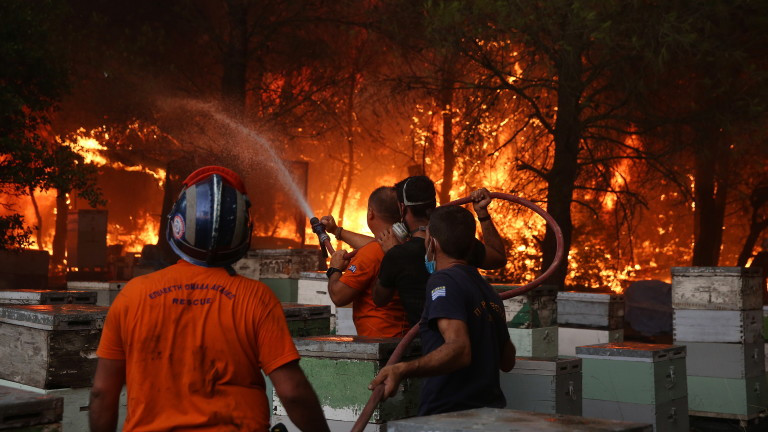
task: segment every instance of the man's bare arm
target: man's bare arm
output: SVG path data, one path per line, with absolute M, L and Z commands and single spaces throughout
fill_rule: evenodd
M 335 305 L 340 307 L 345 306 L 353 301 L 360 293 L 356 290 L 340 281 L 341 273 L 335 272 L 330 275 L 328 286 L 328 290 L 330 298 Z M 349 264 L 349 260 L 344 258 L 346 251 L 341 249 L 336 251 L 335 251 L 330 260 L 330 267 L 344 270 Z
M 327 232 L 334 235 L 337 240 L 343 241 L 355 249 L 358 249 L 375 240 L 375 238 L 358 233 L 343 229 L 337 225 L 333 216 L 327 215 L 320 218 L 320 222 L 324 225 Z
M 272 371 L 269 375 L 278 396 L 292 422 L 303 432 L 328 432 L 329 428 L 316 394 L 296 360 L 288 363 Z
M 117 427 L 119 402 L 120 394 L 125 383 L 125 361 L 99 358 L 96 369 L 93 386 L 90 393 L 89 412 L 89 420 L 90 430 L 94 432 L 114 432 Z
M 384 399 L 394 396 L 402 379 L 410 377 L 416 377 L 431 376 L 447 374 L 467 366 L 471 363 L 471 346 L 466 322 L 459 320 L 443 318 L 437 320 L 438 328 L 445 341 L 443 345 L 425 356 L 412 361 L 399 363 L 383 368 L 369 386 L 371 390 L 381 383 L 385 384 Z
M 480 222 L 481 230 L 486 251 L 484 261 L 480 267 L 487 270 L 502 268 L 506 265 L 506 251 L 502 239 L 491 218 L 487 208 L 491 201 L 490 193 L 485 187 L 472 192 L 471 197 L 473 201 L 473 208 Z

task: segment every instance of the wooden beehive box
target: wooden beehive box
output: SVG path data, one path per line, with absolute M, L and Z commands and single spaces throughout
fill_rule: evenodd
M 399 420 L 388 423 L 388 432 L 475 432 L 479 431 L 494 432 L 524 431 L 529 432 L 574 432 L 579 431 L 602 432 L 652 432 L 653 428 L 650 424 L 644 423 L 627 422 L 575 416 L 490 408 L 481 408 L 470 410 Z
M 542 358 L 558 356 L 558 327 L 552 325 L 551 327 L 529 328 L 508 328 L 510 338 L 516 349 L 516 354 L 521 357 L 537 357 Z
M 674 339 L 676 343 L 697 342 L 744 343 L 755 343 L 763 341 L 762 332 L 762 309 L 748 310 L 709 310 L 675 309 L 673 317 Z
M 43 396 L 31 392 L 4 386 L 0 386 L 0 430 L 17 431 L 61 431 L 60 423 L 62 419 L 63 401 L 61 397 Z
M 294 337 L 298 337 L 328 335 L 330 332 L 330 307 L 322 305 L 314 305 L 285 302 L 281 303 L 288 325 L 290 333 Z
M 684 346 L 624 342 L 616 344 L 606 344 L 576 347 L 576 353 L 582 360 L 583 409 L 582 414 L 587 417 L 593 417 L 647 422 L 654 424 L 656 430 L 688 432 L 689 426 L 687 411 L 686 350 Z
M 737 267 L 673 267 L 671 271 L 672 275 L 672 306 L 676 309 L 738 310 L 759 309 L 763 306 L 762 283 L 762 278 L 758 269 Z
M 764 365 L 765 357 L 764 344 L 762 341 L 748 344 L 697 342 L 684 342 L 687 350 L 686 358 L 687 376 L 700 376 L 738 379 L 759 376 L 765 373 Z
M 581 359 L 575 358 L 549 358 L 517 357 L 515 367 L 509 372 L 500 374 L 500 381 L 507 403 L 505 408 L 554 414 L 582 415 L 582 394 Z
M 759 376 L 744 378 L 730 378 L 695 376 L 688 376 L 687 383 L 689 391 L 688 404 L 691 415 L 707 417 L 729 418 L 743 420 L 749 420 L 766 415 L 766 409 L 768 405 L 768 392 L 765 374 Z
M 619 343 L 624 341 L 624 329 L 608 330 L 584 328 L 562 327 L 558 327 L 558 356 L 576 356 L 576 347 L 609 343 Z
M 355 422 L 371 394 L 368 385 L 384 365 L 399 342 L 399 338 L 376 339 L 357 336 L 319 336 L 293 339 L 301 356 L 301 367 L 317 394 L 327 419 L 348 422 Z M 420 387 L 418 380 L 408 379 L 403 382 L 404 389 L 395 396 L 377 405 L 369 423 L 383 423 L 396 419 L 416 415 L 418 408 Z M 278 397 L 274 397 L 274 406 L 273 413 L 277 415 L 287 415 Z M 418 355 L 420 347 L 412 343 L 403 359 L 407 359 Z
M 557 323 L 557 288 L 550 285 L 542 285 L 522 295 L 503 300 L 505 310 L 506 320 L 510 323 L 527 303 L 532 314 L 535 314 L 538 320 L 537 322 L 531 322 L 528 328 L 545 327 L 555 326 Z M 509 290 L 519 288 L 519 286 L 495 283 L 491 286 L 500 294 Z
M 127 282 L 128 281 L 110 281 L 106 282 L 94 281 L 67 281 L 67 290 L 82 290 L 95 291 L 97 296 L 96 306 L 110 306 Z
M 558 293 L 557 300 L 557 322 L 559 326 L 595 328 L 612 330 L 624 328 L 624 298 L 622 294 L 608 293 L 595 293 L 566 291 Z
M 0 307 L 0 378 L 42 389 L 90 386 L 96 366 L 96 351 L 108 308 L 94 305 L 29 305 L 25 306 L 8 306 Z
M 53 397 L 60 398 L 63 402 L 63 408 L 60 423 L 62 432 L 79 432 L 89 430 L 90 391 L 91 387 L 50 389 L 42 389 L 0 379 L 1 386 L 23 390 L 34 394 L 38 397 Z M 127 392 L 125 387 L 122 388 L 118 405 L 118 417 L 117 432 L 122 431 L 124 422 L 127 414 Z
M 95 305 L 97 300 L 96 292 L 90 291 L 62 290 L 43 290 L 19 289 L 17 290 L 0 290 L 0 306 L 11 305 L 39 305 L 62 304 L 86 304 Z

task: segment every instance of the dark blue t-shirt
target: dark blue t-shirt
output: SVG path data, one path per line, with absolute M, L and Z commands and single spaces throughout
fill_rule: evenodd
M 422 385 L 419 415 L 428 415 L 484 407 L 503 408 L 507 404 L 499 384 L 499 369 L 502 345 L 510 337 L 506 327 L 503 304 L 499 296 L 473 266 L 457 265 L 437 272 L 428 279 L 426 302 L 420 326 L 422 352 L 426 355 L 440 347 L 444 342 L 437 326 L 437 319 L 444 318 L 462 320 L 467 324 L 472 354 L 471 365 L 446 375 L 424 378 Z

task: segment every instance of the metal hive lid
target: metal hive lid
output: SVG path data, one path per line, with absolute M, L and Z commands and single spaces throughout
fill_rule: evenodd
M 67 304 L 63 305 L 32 305 L 4 306 L 0 307 L 0 322 L 48 330 L 69 330 L 92 329 L 101 329 L 109 308 L 104 306 L 86 305 Z
M 736 267 L 672 267 L 671 272 L 672 276 L 743 276 L 759 276 L 761 271 L 756 268 Z
M 302 357 L 314 357 L 375 360 L 387 360 L 401 339 L 397 338 L 371 338 L 360 336 L 329 335 L 323 336 L 299 337 L 294 339 L 295 346 Z M 404 357 L 420 354 L 420 347 L 418 343 L 412 342 L 406 351 Z
M 326 305 L 316 305 L 287 302 L 282 302 L 281 305 L 287 319 L 301 319 L 324 318 L 330 316 L 330 306 Z
M 685 357 L 686 350 L 684 345 L 652 344 L 633 342 L 619 342 L 613 343 L 580 346 L 576 346 L 576 353 L 579 358 L 620 358 L 624 360 L 645 361 L 653 362 Z
M 597 302 L 624 301 L 624 295 L 615 293 L 595 293 L 575 291 L 562 291 L 557 294 L 557 301 L 566 300 L 573 300 Z

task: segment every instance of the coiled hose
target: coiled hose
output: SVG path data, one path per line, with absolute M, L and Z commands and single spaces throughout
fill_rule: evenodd
M 552 262 L 545 272 L 532 281 L 520 287 L 508 290 L 499 294 L 502 300 L 525 294 L 543 283 L 557 270 L 562 263 L 565 254 L 563 237 L 561 229 L 552 216 L 531 201 L 506 193 L 493 192 L 489 195 L 495 199 L 500 199 L 519 204 L 532 210 L 544 218 L 550 228 L 554 232 L 556 240 L 556 253 Z M 379 384 L 372 392 L 371 396 L 362 411 L 359 417 L 353 426 L 350 432 L 362 432 L 373 413 L 377 404 L 382 400 L 385 385 Z M 419 329 L 419 324 L 416 324 L 406 333 L 393 352 L 386 364 L 388 366 L 399 362 L 405 350 L 415 337 Z M 323 237 L 318 233 L 322 246 L 331 254 L 334 250 L 327 234 Z M 471 196 L 449 202 L 443 205 L 462 205 L 472 202 Z M 355 250 L 344 256 L 350 258 L 354 256 Z M 312 222 L 314 228 L 316 223 Z

